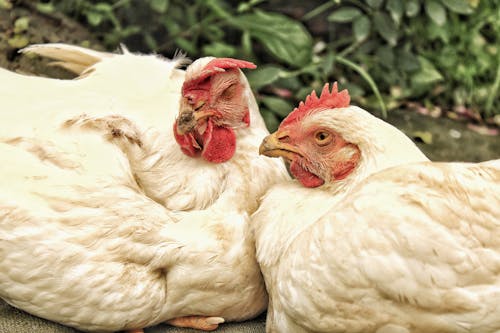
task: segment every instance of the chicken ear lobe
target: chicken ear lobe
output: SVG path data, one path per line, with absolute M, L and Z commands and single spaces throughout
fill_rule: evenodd
M 361 154 L 358 147 L 354 145 L 350 144 L 350 149 L 354 149 L 354 153 L 346 160 L 337 162 L 333 164 L 331 176 L 333 180 L 341 180 L 345 178 L 352 173 L 357 166 L 359 162 Z

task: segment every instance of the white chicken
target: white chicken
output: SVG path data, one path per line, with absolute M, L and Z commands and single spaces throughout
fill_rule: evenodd
M 267 296 L 256 260 L 253 240 L 249 232 L 248 215 L 256 209 L 258 197 L 273 183 L 288 177 L 283 164 L 258 155 L 258 145 L 267 132 L 246 79 L 238 68 L 253 66 L 247 62 L 231 59 L 202 58 L 192 64 L 184 74 L 176 68 L 180 60 L 170 61 L 151 56 L 140 56 L 127 53 L 103 58 L 77 80 L 69 81 L 25 76 L 0 70 L 0 147 L 1 164 L 0 195 L 0 297 L 12 305 L 39 316 L 86 331 L 138 330 L 161 322 L 207 330 L 215 329 L 223 321 L 239 321 L 254 317 L 263 311 L 267 304 Z
M 269 295 L 269 307 L 266 325 L 268 332 L 368 332 L 384 333 L 435 332 L 500 332 L 500 160 L 477 164 L 429 162 L 411 141 L 397 129 L 355 106 L 349 106 L 348 91 L 337 92 L 336 84 L 331 93 L 326 85 L 319 99 L 314 93 L 284 120 L 277 131 L 262 142 L 261 153 L 273 157 L 282 156 L 290 162 L 290 171 L 299 180 L 276 185 L 269 190 L 256 213 L 252 217 L 252 228 L 256 237 L 257 259 L 262 269 Z

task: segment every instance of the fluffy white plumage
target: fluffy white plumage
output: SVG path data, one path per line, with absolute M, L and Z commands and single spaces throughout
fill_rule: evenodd
M 23 76 L 0 69 L 0 81 L 4 88 L 0 92 L 0 154 L 2 158 L 0 188 L 0 296 L 11 304 L 33 314 L 84 330 L 97 331 L 113 331 L 146 327 L 175 318 L 192 315 L 221 317 L 228 321 L 249 319 L 263 311 L 268 301 L 260 272 L 255 259 L 255 250 L 248 224 L 248 216 L 257 208 L 257 199 L 270 185 L 287 177 L 283 163 L 258 156 L 258 145 L 267 132 L 245 77 L 240 74 L 253 121 L 251 127 L 237 128 L 237 150 L 232 159 L 225 163 L 216 164 L 183 155 L 173 138 L 172 127 L 178 111 L 184 72 L 176 69 L 183 59 L 168 60 L 153 56 L 103 54 L 67 45 L 42 45 L 30 50 L 62 60 L 66 66 L 85 73 L 81 78 L 69 81 Z
M 375 332 L 379 333 L 438 332 L 500 332 L 500 207 L 500 160 L 477 164 L 459 163 L 431 163 L 403 133 L 360 109 L 352 107 L 325 110 L 305 116 L 300 125 L 305 134 L 311 127 L 331 130 L 359 148 L 361 156 L 358 165 L 350 175 L 341 180 L 332 180 L 317 188 L 305 188 L 295 180 L 273 186 L 265 196 L 259 209 L 252 217 L 252 226 L 256 238 L 257 258 L 263 272 L 270 298 L 266 332 Z M 283 143 L 294 142 L 290 134 Z M 278 132 L 273 135 L 278 138 L 286 137 Z M 281 149 L 279 145 L 265 149 Z

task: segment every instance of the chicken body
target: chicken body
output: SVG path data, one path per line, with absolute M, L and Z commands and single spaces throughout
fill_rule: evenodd
M 498 332 L 500 328 L 500 309 L 497 301 L 500 295 L 500 160 L 477 164 L 429 162 L 403 133 L 356 107 L 344 106 L 333 110 L 328 104 L 316 103 L 314 111 L 310 109 L 294 122 L 284 120 L 278 131 L 264 141 L 261 151 L 269 156 L 284 156 L 292 162 L 298 160 L 307 170 L 295 174 L 304 185 L 311 184 L 310 177 L 317 177 L 324 181 L 323 185 L 306 187 L 295 181 L 273 186 L 265 196 L 259 210 L 251 217 L 256 239 L 257 259 L 262 268 L 270 298 L 267 325 L 267 332 Z M 351 160 L 359 157 L 349 174 L 341 179 L 328 178 L 339 165 Z M 334 136 L 331 145 L 338 147 L 327 151 L 324 137 Z M 313 156 L 317 158 L 314 162 L 300 161 Z M 317 142 L 319 147 L 313 148 L 307 142 Z M 350 154 L 353 146 L 360 155 Z M 313 176 L 304 176 L 309 171 Z M 350 150 L 341 152 L 347 146 Z
M 248 224 L 248 215 L 256 209 L 257 199 L 269 185 L 287 176 L 284 166 L 257 155 L 258 146 L 266 131 L 250 90 L 243 91 L 253 121 L 252 126 L 236 128 L 237 148 L 231 159 L 223 163 L 212 163 L 183 154 L 175 141 L 172 128 L 179 113 L 183 72 L 176 69 L 178 63 L 152 57 L 128 54 L 104 59 L 94 65 L 87 75 L 77 80 L 69 81 L 24 76 L 0 70 L 0 82 L 9 81 L 0 95 L 0 154 L 2 158 L 0 188 L 0 296 L 9 303 L 33 314 L 84 330 L 105 332 L 141 328 L 184 316 L 222 317 L 227 321 L 238 321 L 254 317 L 266 309 L 267 297 L 255 256 L 255 250 Z M 242 73 L 237 70 L 242 86 L 249 87 Z M 192 64 L 202 71 L 207 60 Z M 117 66 L 125 59 L 131 67 Z M 120 80 L 120 75 L 128 75 L 130 82 Z M 122 86 L 112 87 L 112 77 Z M 122 71 L 110 71 L 115 66 Z

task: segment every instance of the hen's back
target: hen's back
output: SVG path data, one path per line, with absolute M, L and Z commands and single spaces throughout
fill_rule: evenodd
M 90 116 L 100 116 L 112 114 L 122 115 L 136 121 L 144 128 L 155 127 L 165 131 L 171 131 L 172 124 L 177 113 L 180 96 L 180 91 L 184 78 L 184 71 L 176 69 L 186 61 L 182 58 L 171 60 L 151 55 L 136 55 L 131 53 L 117 54 L 103 53 L 108 55 L 86 68 L 82 77 L 72 80 L 63 80 L 23 75 L 0 69 L 0 83 L 2 87 L 0 94 L 0 123 L 3 128 L 2 137 L 8 133 L 19 134 L 38 133 L 44 129 L 58 128 L 64 120 L 83 114 Z M 68 50 L 60 49 L 56 54 L 67 60 L 76 47 L 70 46 Z M 30 50 L 45 50 L 45 44 Z M 90 64 L 90 61 L 80 61 L 85 64 Z
M 497 332 L 500 327 L 498 300 L 500 289 L 500 160 L 477 164 L 457 163 L 416 163 L 384 170 L 369 177 L 320 219 L 306 229 L 295 241 L 286 260 L 282 259 L 280 274 L 284 282 L 278 286 L 280 300 L 295 323 L 314 331 L 331 331 L 340 327 L 354 331 L 372 331 L 392 327 L 406 333 L 405 327 L 412 327 L 412 332 L 438 331 L 443 332 Z M 286 268 L 293 264 L 294 269 L 290 278 L 285 278 Z M 300 251 L 302 260 L 290 254 Z M 309 285 L 319 286 L 318 290 L 305 287 Z

